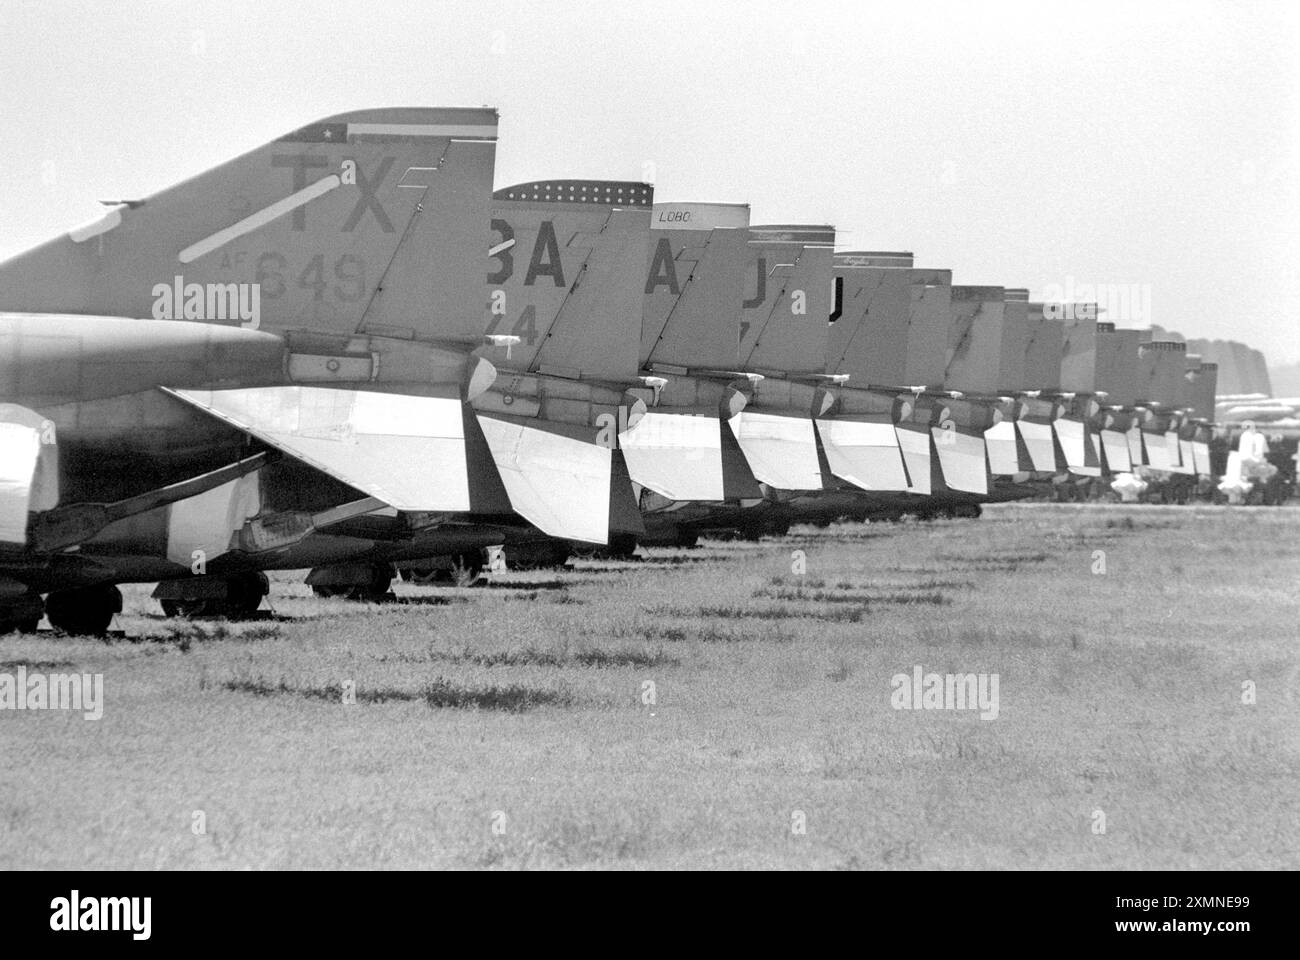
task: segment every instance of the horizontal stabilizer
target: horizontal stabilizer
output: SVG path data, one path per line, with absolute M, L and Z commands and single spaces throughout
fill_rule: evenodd
M 1171 453 L 1168 447 L 1166 438 L 1163 433 L 1155 433 L 1143 431 L 1142 436 L 1146 452 L 1147 463 L 1152 469 L 1161 470 L 1171 470 L 1176 463 L 1176 454 Z
M 645 536 L 646 530 L 639 505 L 622 451 L 616 449 L 611 451 L 610 500 L 608 523 L 608 530 L 611 537 L 617 534 L 631 534 L 638 537 Z
M 1071 473 L 1083 476 L 1100 476 L 1100 468 L 1096 461 L 1095 450 L 1090 458 L 1088 449 L 1090 442 L 1086 425 L 1081 421 L 1068 418 L 1057 418 L 1053 424 L 1057 439 L 1065 456 L 1067 465 Z
M 279 386 L 211 391 L 173 390 L 168 392 L 308 464 L 403 511 L 468 511 L 470 504 L 461 403 L 459 396 L 412 396 L 360 390 L 293 386 Z
M 1002 420 L 987 429 L 984 436 L 991 472 L 996 475 L 1015 475 L 1020 469 L 1017 452 L 1017 443 L 1015 423 L 1010 420 Z
M 610 512 L 611 448 L 574 436 L 576 428 L 544 421 L 520 422 L 479 413 L 478 418 L 515 512 L 551 537 L 603 544 L 608 542 Z
M 829 468 L 833 475 L 865 490 L 874 491 L 905 491 L 909 489 L 897 433 L 891 422 L 875 422 L 844 419 L 818 419 L 816 423 Z
M 1142 432 L 1138 426 L 1133 426 L 1126 432 L 1126 438 L 1129 450 L 1130 464 L 1132 468 L 1147 464 L 1142 436 Z
M 1129 445 L 1125 434 L 1117 431 L 1109 430 L 1101 430 L 1101 441 L 1105 454 L 1107 466 L 1111 473 L 1120 473 L 1129 472 L 1132 468 Z
M 945 485 L 954 491 L 987 495 L 989 474 L 984 441 L 981 436 L 972 436 L 955 429 L 933 427 L 932 432 Z
M 1034 470 L 1041 472 L 1052 472 L 1056 471 L 1055 450 L 1053 443 L 1052 428 L 1050 424 L 1026 420 L 1018 420 L 1017 427 L 1028 451 Z
M 1193 441 L 1192 446 L 1195 472 L 1199 475 L 1208 477 L 1213 475 L 1210 462 L 1209 448 L 1208 443 L 1201 441 Z
M 731 418 L 729 423 L 755 477 L 761 482 L 781 490 L 819 490 L 823 488 L 821 471 L 813 422 L 810 418 L 778 415 L 745 409 Z
M 721 422 L 717 415 L 667 413 L 650 410 L 629 430 L 620 435 L 620 446 L 633 481 L 671 500 L 678 501 L 721 501 L 725 499 L 721 449 Z
M 908 492 L 928 496 L 933 493 L 931 453 L 932 439 L 927 427 L 916 429 L 899 424 L 897 434 L 910 482 Z

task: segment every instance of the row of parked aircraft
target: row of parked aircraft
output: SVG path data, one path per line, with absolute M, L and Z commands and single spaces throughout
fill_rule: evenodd
M 305 569 L 316 592 L 371 599 L 387 592 L 396 569 L 475 576 L 487 549 L 500 544 L 514 566 L 554 563 L 583 548 L 626 554 L 639 543 L 691 544 L 703 529 L 780 532 L 794 520 L 978 514 L 980 504 L 1142 471 L 1206 478 L 1215 399 L 1215 366 L 1098 317 L 1095 305 L 1031 303 L 1025 288 L 953 285 L 951 270 L 916 267 L 909 252 L 837 252 L 831 225 L 750 225 L 747 204 L 660 202 L 648 183 L 550 179 L 493 190 L 498 117 L 492 108 L 367 109 L 318 121 L 145 200 L 110 203 L 103 217 L 0 264 L 0 630 L 35 628 L 42 615 L 65 633 L 102 633 L 122 604 L 117 583 L 152 582 L 168 614 L 242 615 L 256 609 L 267 592 L 266 570 Z

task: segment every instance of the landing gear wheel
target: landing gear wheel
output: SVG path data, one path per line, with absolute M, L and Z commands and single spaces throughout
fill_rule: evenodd
M 505 562 L 508 569 L 514 571 L 558 568 L 564 566 L 572 552 L 571 545 L 565 541 L 541 541 L 524 543 L 507 544 L 502 547 Z
M 619 560 L 629 560 L 634 559 L 637 546 L 637 537 L 633 534 L 612 534 L 609 538 L 609 544 L 602 550 L 598 551 L 598 554 L 610 559 Z
M 375 564 L 370 569 L 370 579 L 364 583 L 312 585 L 312 589 L 316 596 L 340 598 L 361 602 L 382 602 L 388 595 L 393 575 L 392 567 L 387 564 Z
M 39 593 L 29 592 L 0 607 L 0 635 L 13 632 L 26 633 L 35 633 L 44 612 L 44 603 Z
M 192 600 L 172 599 L 163 599 L 159 601 L 164 614 L 168 617 L 190 619 L 213 615 L 209 608 L 211 601 L 199 599 Z
M 115 585 L 102 585 L 98 586 L 50 592 L 46 600 L 46 615 L 54 628 L 68 635 L 81 636 L 104 636 L 114 615 L 122 611 L 122 595 Z
M 477 551 L 472 553 L 454 556 L 450 570 L 439 571 L 442 580 L 453 586 L 466 588 L 475 586 L 482 580 L 485 566 L 484 551 Z
M 687 549 L 698 547 L 700 537 L 698 532 L 692 529 L 678 528 L 674 543 L 676 547 Z
M 264 597 L 269 594 L 269 580 L 263 572 L 251 572 L 232 577 L 227 582 L 227 597 L 222 604 L 224 616 L 234 619 L 249 618 L 256 614 Z
M 225 578 L 226 597 L 163 598 L 158 602 L 167 617 L 245 619 L 253 616 L 259 608 L 262 600 L 269 592 L 269 581 L 266 575 L 260 572 L 249 572 Z
M 445 571 L 434 568 L 422 568 L 406 567 L 399 570 L 399 576 L 403 581 L 422 586 L 430 586 L 438 583 L 441 576 Z

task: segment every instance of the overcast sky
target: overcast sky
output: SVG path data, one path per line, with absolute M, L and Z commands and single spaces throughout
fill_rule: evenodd
M 1300 4 L 1256 2 L 1018 3 L 783 3 L 365 2 L 291 5 L 264 0 L 108 3 L 0 0 L 0 258 L 10 255 L 95 215 L 97 199 L 140 197 L 322 116 L 353 108 L 394 105 L 492 105 L 502 111 L 496 185 L 544 177 L 654 179 L 658 199 L 749 201 L 754 222 L 832 223 L 844 248 L 913 250 L 920 266 L 952 268 L 955 282 L 1029 286 L 1035 295 L 1073 283 L 1150 290 L 1151 317 L 1119 318 L 1123 326 L 1156 323 L 1194 337 L 1238 338 L 1264 350 L 1271 364 L 1300 360 L 1300 242 L 1297 146 L 1300 123 Z

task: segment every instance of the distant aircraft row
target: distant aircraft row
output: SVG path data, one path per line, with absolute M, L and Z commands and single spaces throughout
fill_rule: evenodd
M 1261 449 L 1237 450 L 1236 477 L 1213 447 L 1217 365 L 1137 330 L 1116 329 L 1091 303 L 1035 304 L 1021 287 L 953 285 L 951 270 L 916 267 L 909 252 L 837 252 L 831 225 L 750 225 L 747 205 L 661 201 L 646 183 L 567 179 L 493 188 L 497 116 L 493 109 L 417 108 L 358 111 L 321 120 L 147 199 L 111 204 L 101 218 L 0 264 L 0 629 L 33 629 L 43 616 L 65 633 L 102 633 L 122 604 L 117 583 L 155 581 L 165 612 L 183 615 L 247 615 L 264 599 L 267 569 L 306 569 L 317 593 L 373 600 L 386 594 L 397 569 L 418 580 L 472 581 L 496 544 L 514 567 L 557 563 L 584 549 L 626 555 L 639 544 L 691 544 L 705 530 L 780 534 L 794 521 L 975 515 L 986 501 L 1156 489 L 1179 498 L 1248 476 L 1242 464 Z

